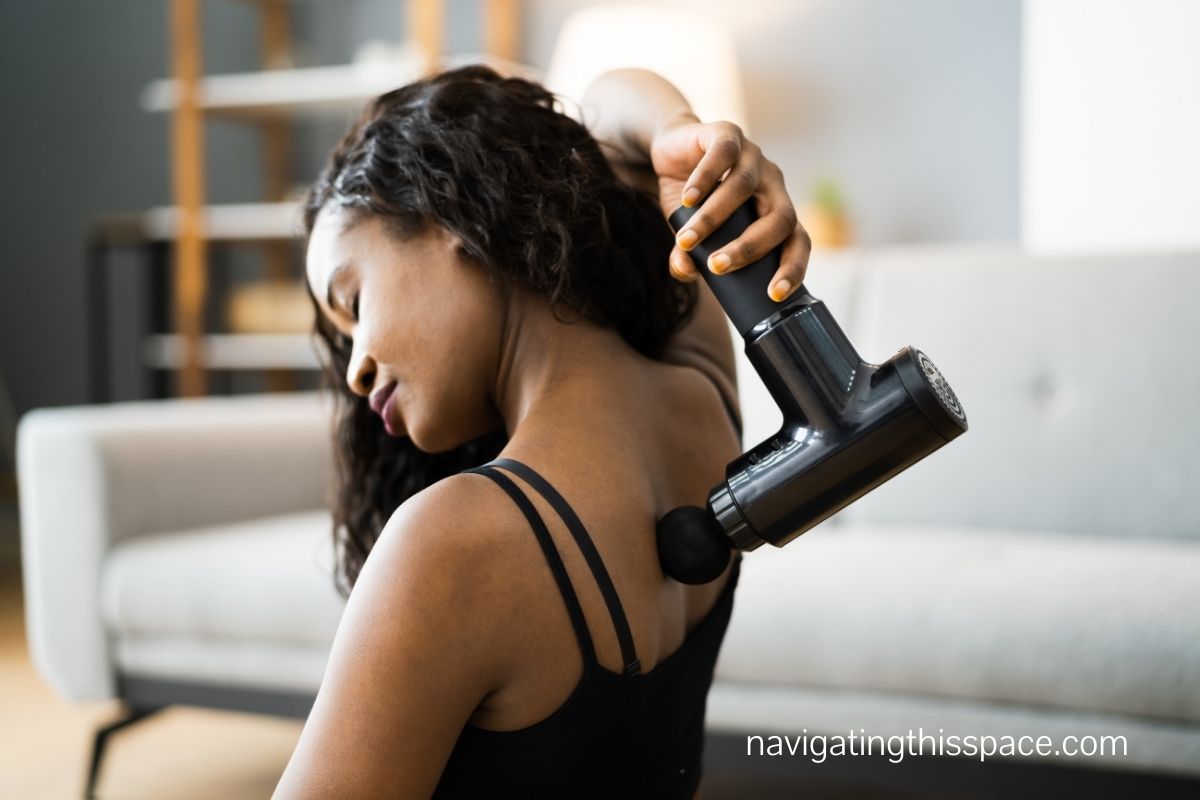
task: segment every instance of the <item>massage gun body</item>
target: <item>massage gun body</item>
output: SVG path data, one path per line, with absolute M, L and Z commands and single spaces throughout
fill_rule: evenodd
M 751 551 L 765 542 L 782 546 L 945 444 L 947 439 L 931 426 L 901 379 L 901 369 L 914 359 L 913 351 L 906 347 L 883 365 L 868 364 L 859 356 L 822 301 L 801 293 L 777 313 L 746 333 L 746 355 L 784 416 L 780 431 L 733 461 L 727 468 L 726 481 L 710 493 L 708 509 L 737 548 Z
M 745 343 L 746 355 L 783 414 L 780 431 L 729 464 L 724 481 L 710 491 L 705 509 L 686 506 L 671 511 L 658 522 L 658 553 L 665 572 L 685 583 L 705 583 L 725 570 L 731 548 L 750 551 L 767 542 L 780 547 L 967 431 L 966 415 L 948 383 L 924 353 L 906 346 L 882 365 L 869 364 L 859 356 L 822 301 L 811 296 L 802 284 L 783 302 L 772 301 L 765 290 L 781 263 L 778 248 L 752 264 L 716 277 L 705 267 L 708 256 L 747 229 L 756 217 L 752 198 L 690 251 L 694 263 Z M 669 219 L 678 232 L 697 209 L 678 208 Z

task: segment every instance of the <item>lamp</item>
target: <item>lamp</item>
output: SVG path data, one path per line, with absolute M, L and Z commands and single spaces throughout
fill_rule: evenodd
M 736 55 L 731 37 L 714 23 L 698 14 L 640 5 L 606 5 L 581 10 L 568 17 L 561 28 L 544 82 L 548 89 L 578 103 L 589 83 L 607 70 L 625 67 L 649 69 L 661 75 L 677 87 L 702 121 L 730 120 L 749 134 Z

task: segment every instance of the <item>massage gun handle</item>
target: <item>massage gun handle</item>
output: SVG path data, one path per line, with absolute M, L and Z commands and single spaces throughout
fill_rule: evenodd
M 723 224 L 688 251 L 697 269 L 709 286 L 740 335 L 745 338 L 754 327 L 786 305 L 808 294 L 803 284 L 782 302 L 774 302 L 766 290 L 780 265 L 781 245 L 757 261 L 722 275 L 714 275 L 707 265 L 708 257 L 717 250 L 737 238 L 757 219 L 754 198 L 750 197 Z M 678 233 L 699 209 L 680 206 L 670 215 L 669 220 L 673 230 Z

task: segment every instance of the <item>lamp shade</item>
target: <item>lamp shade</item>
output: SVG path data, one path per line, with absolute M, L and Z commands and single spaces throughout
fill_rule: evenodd
M 568 17 L 559 33 L 544 83 L 552 91 L 578 103 L 590 82 L 608 70 L 626 67 L 645 68 L 660 74 L 679 89 L 702 121 L 730 120 L 748 132 L 740 74 L 731 35 L 700 14 L 640 5 L 604 5 L 581 10 Z

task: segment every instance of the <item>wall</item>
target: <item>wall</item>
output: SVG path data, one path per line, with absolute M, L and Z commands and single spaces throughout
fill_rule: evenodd
M 737 41 L 756 138 L 783 168 L 796 198 L 822 174 L 839 178 L 863 242 L 977 238 L 1010 239 L 1017 235 L 1017 121 L 1019 4 L 1005 0 L 821 0 L 722 2 L 693 0 L 685 5 L 729 27 Z M 141 111 L 137 100 L 144 84 L 168 73 L 166 2 L 125 0 L 85 3 L 0 2 L 0 106 L 6 109 L 6 124 L 0 127 L 0 164 L 6 190 L 0 197 L 0 370 L 18 413 L 36 406 L 84 402 L 87 388 L 84 341 L 83 242 L 89 221 L 101 213 L 133 210 L 169 202 L 168 119 Z M 395 0 L 295 4 L 297 34 L 324 64 L 345 61 L 365 37 L 400 37 L 404 28 L 403 4 Z M 258 143 L 250 130 L 230 123 L 207 125 L 208 193 L 218 203 L 260 198 Z M 251 3 L 203 2 L 207 70 L 222 73 L 257 68 L 258 17 Z M 522 3 L 523 59 L 547 67 L 558 25 L 581 0 L 526 0 Z M 133 257 L 122 260 L 114 286 L 120 323 L 113 352 L 125 366 L 114 379 L 118 398 L 140 392 L 131 364 L 130 314 L 139 296 Z M 311 178 L 342 126 L 334 123 L 298 130 L 297 173 Z M 477 47 L 477 1 L 450 0 L 449 50 L 464 53 Z M 235 257 L 234 269 L 253 270 L 253 257 Z
M 738 52 L 753 133 L 766 154 L 781 165 L 794 198 L 806 197 L 816 179 L 832 175 L 841 187 L 862 243 L 955 239 L 1016 239 L 1018 232 L 1018 139 L 1020 3 L 1009 0 L 752 0 L 736 3 L 715 0 L 672 0 L 657 5 L 704 14 L 731 32 Z M 525 56 L 532 64 L 548 64 L 558 26 L 570 11 L 593 4 L 582 0 L 525 0 Z
M 1024 24 L 1021 225 L 1023 243 L 1040 252 L 1181 248 L 1200 244 L 1200 56 L 1195 44 L 1200 32 L 1200 4 L 1187 0 L 1146 0 L 1134 4 L 1120 0 L 1027 0 Z
M 90 222 L 99 214 L 137 210 L 169 202 L 169 119 L 140 109 L 139 94 L 145 84 L 168 73 L 167 3 L 142 0 L 106 0 L 102 3 L 47 2 L 0 2 L 0 107 L 5 109 L 0 135 L 0 171 L 5 191 L 0 192 L 0 371 L 18 413 L 36 406 L 83 402 L 87 396 L 87 365 L 85 361 L 84 242 Z M 260 195 L 257 138 L 242 126 L 217 122 L 206 126 L 206 150 L 214 159 L 206 176 L 210 196 L 217 201 L 243 201 Z M 208 66 L 215 71 L 240 71 L 257 67 L 258 33 L 253 6 L 241 2 L 203 2 Z M 120 369 L 114 380 L 120 397 L 141 389 L 131 368 L 134 343 L 129 337 L 138 300 L 138 259 L 130 252 L 114 258 L 114 350 Z

